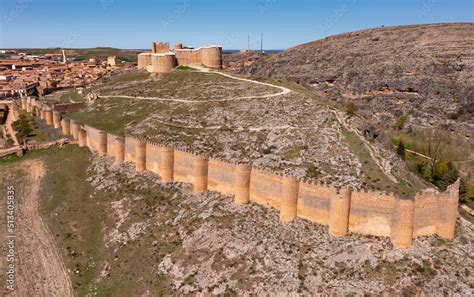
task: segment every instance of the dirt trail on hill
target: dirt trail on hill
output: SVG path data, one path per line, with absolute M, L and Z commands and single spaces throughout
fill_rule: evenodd
M 40 183 L 45 171 L 43 163 L 39 161 L 26 161 L 17 166 L 11 167 L 2 172 L 2 184 L 15 186 L 15 219 L 16 223 L 15 232 L 15 291 L 7 291 L 7 296 L 73 296 L 72 285 L 53 235 L 39 214 L 38 205 Z M 6 201 L 2 201 L 1 212 L 5 214 Z M 2 229 L 5 230 L 5 219 L 0 224 Z M 3 267 L 6 261 L 4 256 L 2 260 Z M 2 275 L 2 283 L 4 283 L 4 275 Z M 4 230 L 1 236 L 5 236 Z M 5 273 L 4 269 L 0 274 Z
M 19 146 L 20 144 L 18 139 L 16 135 L 12 126 L 13 121 L 13 117 L 11 111 L 8 115 L 5 125 L 10 136 L 13 142 L 14 146 Z
M 236 80 L 243 81 L 255 84 L 262 85 L 282 90 L 279 93 L 259 95 L 228 98 L 217 99 L 201 100 L 193 100 L 170 98 L 148 97 L 135 96 L 117 95 L 99 95 L 99 97 L 106 98 L 124 98 L 138 100 L 146 100 L 165 101 L 169 102 L 192 103 L 221 102 L 235 101 L 255 99 L 266 99 L 285 95 L 290 93 L 293 91 L 288 88 L 276 85 L 238 77 L 228 74 L 216 71 L 212 71 L 206 68 L 202 67 L 192 66 L 202 72 L 210 73 L 223 76 L 229 78 Z

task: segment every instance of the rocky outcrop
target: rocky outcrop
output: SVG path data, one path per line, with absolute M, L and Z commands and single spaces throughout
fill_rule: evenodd
M 407 26 L 373 29 L 338 35 L 298 46 L 276 55 L 265 55 L 254 53 L 226 55 L 224 63 L 228 71 L 266 77 L 281 78 L 306 86 L 316 94 L 321 95 L 342 103 L 353 102 L 361 116 L 368 118 L 374 123 L 392 126 L 400 116 L 406 113 L 411 115 L 409 121 L 414 126 L 435 126 L 439 124 L 463 135 L 472 141 L 474 137 L 474 64 L 474 23 Z

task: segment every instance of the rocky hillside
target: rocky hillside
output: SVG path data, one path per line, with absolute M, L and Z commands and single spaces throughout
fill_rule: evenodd
M 225 67 L 228 71 L 289 80 L 308 87 L 315 93 L 345 104 L 351 102 L 355 105 L 358 114 L 374 123 L 392 126 L 402 114 L 409 114 L 408 122 L 412 128 L 441 126 L 460 133 L 471 145 L 474 133 L 474 23 L 423 25 L 373 29 L 338 35 L 298 46 L 277 55 L 265 55 L 253 53 L 229 55 L 225 57 Z

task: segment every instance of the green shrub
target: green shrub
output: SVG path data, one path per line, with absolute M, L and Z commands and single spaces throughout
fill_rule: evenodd
M 460 190 L 460 201 L 466 203 L 469 207 L 474 208 L 474 184 L 468 184 L 466 180 L 463 178 L 461 179 Z
M 458 169 L 454 166 L 452 162 L 443 160 L 436 163 L 433 170 L 432 179 L 432 183 L 442 190 L 446 190 L 447 186 L 448 186 L 455 182 L 460 176 Z
M 346 105 L 346 111 L 347 115 L 351 117 L 355 115 L 357 111 L 357 106 L 352 102 L 348 102 Z
M 431 178 L 432 174 L 431 168 L 427 165 L 422 163 L 418 163 L 417 165 L 417 169 L 418 173 L 422 175 L 425 179 L 431 182 Z
M 317 167 L 313 165 L 311 165 L 307 168 L 306 173 L 306 177 L 311 178 L 316 178 L 320 176 L 320 173 Z
M 197 69 L 187 66 L 181 65 L 177 67 L 176 66 L 176 70 L 181 71 L 194 71 Z
M 402 140 L 400 140 L 397 146 L 397 150 L 396 150 L 398 155 L 403 159 L 405 158 L 406 154 L 405 144 L 404 144 Z
M 408 114 L 403 114 L 397 121 L 395 125 L 395 129 L 398 130 L 404 129 L 403 128 L 405 124 L 408 119 Z
M 136 62 L 136 59 L 135 59 L 131 57 L 120 56 L 119 58 L 118 56 L 118 60 L 126 62 Z
M 417 171 L 429 182 L 438 187 L 442 191 L 446 190 L 447 186 L 448 186 L 455 182 L 460 176 L 459 172 L 452 162 L 445 160 L 441 160 L 436 163 L 433 168 L 427 164 L 423 164 L 419 163 L 417 166 Z
M 34 117 L 30 114 L 25 112 L 23 112 L 19 114 L 19 119 L 13 123 L 13 124 L 15 128 L 18 132 L 18 136 L 19 138 L 23 138 L 31 135 L 34 131 L 36 124 Z
M 77 61 L 84 61 L 89 59 L 85 56 L 77 55 L 79 56 L 76 56 L 73 58 Z

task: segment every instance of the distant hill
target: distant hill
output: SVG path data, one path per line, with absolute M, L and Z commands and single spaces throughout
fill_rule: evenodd
M 107 47 L 97 47 L 95 48 L 65 48 L 66 53 L 68 57 L 74 57 L 81 60 L 86 60 L 90 58 L 105 59 L 109 56 L 116 56 L 120 59 L 126 61 L 137 61 L 137 54 L 141 52 L 140 50 L 136 50 L 122 49 Z M 61 53 L 62 48 L 19 48 L 15 50 L 18 52 L 23 52 L 35 55 L 40 55 L 57 53 Z
M 317 94 L 323 95 L 344 104 L 351 101 L 355 104 L 359 114 L 381 125 L 393 125 L 400 116 L 406 113 L 412 126 L 435 126 L 439 124 L 461 133 L 472 140 L 474 131 L 474 23 L 460 23 L 378 28 L 343 34 L 304 44 L 275 55 L 264 55 L 256 53 L 225 55 L 225 68 L 232 72 L 253 74 L 257 76 L 281 78 L 304 85 Z

